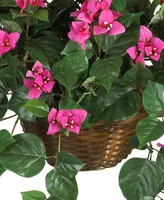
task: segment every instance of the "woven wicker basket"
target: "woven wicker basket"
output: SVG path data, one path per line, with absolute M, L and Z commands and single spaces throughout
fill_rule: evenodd
M 130 139 L 135 133 L 135 129 L 136 125 L 139 120 L 147 115 L 145 111 L 142 108 L 139 113 L 132 117 L 128 119 L 116 123 L 108 124 L 103 123 L 105 122 L 100 122 L 94 125 L 92 129 L 81 130 L 80 135 L 72 134 L 68 137 L 62 134 L 61 143 L 61 149 L 69 152 L 73 154 L 80 160 L 87 164 L 83 170 L 98 170 L 115 166 L 123 159 L 127 157 L 131 152 L 132 148 L 129 144 Z M 21 122 L 24 132 L 28 132 L 33 133 L 41 137 L 44 142 L 48 156 L 56 155 L 58 147 L 58 140 L 59 134 L 51 136 L 47 136 L 46 134 L 48 126 L 48 122 L 38 122 L 37 124 L 26 122 Z M 46 160 L 53 166 L 55 165 L 55 158 Z

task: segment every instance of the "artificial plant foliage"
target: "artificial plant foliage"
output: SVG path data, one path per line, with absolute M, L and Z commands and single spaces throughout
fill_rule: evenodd
M 73 155 L 62 150 L 62 133 L 69 137 L 73 134 L 81 134 L 80 130 L 92 128 L 101 122 L 111 124 L 139 115 L 142 110 L 144 112 L 135 129 L 136 134 L 132 136 L 131 143 L 137 150 L 148 150 L 148 159 L 134 158 L 126 162 L 121 169 L 119 180 L 121 190 L 126 200 L 153 200 L 164 189 L 163 170 L 164 166 L 163 151 L 164 144 L 162 140 L 164 125 L 163 119 L 164 115 L 164 72 L 163 51 L 164 47 L 163 20 L 163 1 L 157 0 L 152 1 L 146 0 L 105 0 L 101 1 L 95 0 L 54 0 L 50 2 L 40 0 L 36 1 L 10 0 L 0 0 L 0 7 L 0 122 L 17 116 L 12 131 L 8 132 L 8 127 L 0 131 L 0 177 L 7 169 L 23 177 L 33 177 L 42 171 L 46 160 L 52 159 L 56 160 L 56 164 L 46 177 L 46 187 L 51 197 L 46 197 L 44 193 L 34 190 L 22 193 L 22 200 L 76 200 L 78 195 L 78 186 L 76 180 L 76 175 L 85 165 Z M 47 156 L 43 141 L 33 133 L 17 134 L 12 136 L 20 119 L 22 123 L 29 123 L 32 128 L 39 122 L 39 124 L 45 123 L 45 138 L 55 134 L 59 134 L 58 153 Z M 153 159 L 153 154 L 157 154 L 157 160 Z M 14 113 L 8 116 L 8 109 Z M 159 9 L 155 14 L 154 12 L 159 5 Z M 158 138 L 161 143 L 155 143 Z M 85 145 L 89 156 L 89 151 Z

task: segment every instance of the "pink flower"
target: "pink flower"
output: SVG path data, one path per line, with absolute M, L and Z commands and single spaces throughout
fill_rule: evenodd
M 143 43 L 148 44 L 153 36 L 151 31 L 145 26 L 140 26 L 140 35 L 139 42 L 145 42 Z
M 92 0 L 90 1 L 86 1 L 83 3 L 79 13 L 77 17 L 77 19 L 87 23 L 92 23 L 94 19 L 97 14 L 99 9 L 97 8 L 95 2 Z
M 24 84 L 26 87 L 30 89 L 28 93 L 29 100 L 30 99 L 38 99 L 42 93 L 43 91 L 43 86 L 44 82 L 42 82 L 39 80 L 31 80 L 24 78 Z
M 27 71 L 26 76 L 27 77 L 31 77 L 35 78 L 39 73 L 40 75 L 43 71 L 43 65 L 38 61 L 37 60 L 32 68 L 32 71 L 30 70 Z
M 80 127 L 81 125 L 84 121 L 87 115 L 87 112 L 85 110 L 79 109 L 75 109 L 71 110 L 61 110 L 60 109 L 59 114 L 58 116 L 61 121 L 61 123 L 63 127 L 64 128 L 68 130 L 77 134 L 79 134 L 80 130 Z
M 158 38 L 157 37 L 153 37 L 152 39 L 151 37 L 150 45 L 145 47 L 145 49 L 146 55 L 156 61 L 158 61 L 160 58 L 161 51 L 164 49 L 164 42 Z
M 12 49 L 14 49 L 16 45 L 17 41 L 20 37 L 20 34 L 16 32 L 8 34 L 4 31 L 0 30 L 0 56 L 1 56 Z
M 99 17 L 99 23 L 98 21 L 99 25 L 97 26 L 96 24 L 93 28 L 93 33 L 94 35 L 98 35 L 105 34 L 105 33 L 111 36 L 123 33 L 125 32 L 125 30 L 124 26 L 120 23 L 116 21 L 115 21 L 113 13 L 109 10 L 106 10 L 102 11 Z
M 96 5 L 98 9 L 102 8 L 100 9 L 105 10 L 109 9 L 110 6 L 112 2 L 112 0 L 92 0 L 96 2 Z
M 28 88 L 30 89 L 28 94 L 29 98 L 30 99 L 35 98 L 39 98 L 42 93 L 42 92 L 49 93 L 51 92 L 55 83 L 55 82 L 52 78 L 50 73 L 48 69 L 44 70 L 41 64 L 42 63 L 36 62 L 33 68 L 36 70 L 37 69 L 36 75 L 33 71 L 30 71 L 30 69 L 27 73 L 27 77 L 33 77 L 36 79 L 32 80 L 24 78 L 24 85 Z
M 144 66 L 145 66 L 144 57 L 145 52 L 144 51 L 144 46 L 145 48 L 144 42 L 138 42 L 137 46 L 134 46 L 127 49 L 127 52 L 134 61 L 135 63 L 139 63 L 139 62 Z
M 164 0 L 160 0 L 160 4 L 161 6 L 164 2 Z
M 58 117 L 58 111 L 54 108 L 52 108 L 48 116 L 49 127 L 48 130 L 47 134 L 50 135 L 56 134 L 56 133 L 60 131 L 61 127 L 61 123 L 59 118 Z
M 53 108 L 50 112 L 48 116 L 49 127 L 48 130 L 47 134 L 50 135 L 50 134 L 54 134 L 60 131 L 61 128 L 65 128 L 67 130 L 75 133 L 78 134 L 80 133 L 80 129 L 81 125 L 84 121 L 87 115 L 87 113 L 85 110 L 79 109 L 67 110 L 63 110 L 57 111 L 57 110 Z
M 15 0 L 17 4 L 21 9 L 20 13 L 22 13 L 25 8 L 30 4 L 30 0 Z
M 46 3 L 45 5 L 44 0 L 30 0 L 30 4 L 32 7 L 41 6 L 43 8 L 47 7 L 46 6 Z
M 72 22 L 71 26 L 70 27 L 71 31 L 68 33 L 68 37 L 73 41 L 78 43 L 81 44 L 83 49 L 86 49 L 86 40 L 90 38 L 91 33 L 90 32 L 90 28 L 88 24 L 84 22 Z
M 164 144 L 158 143 L 157 142 L 157 146 L 163 148 L 164 148 Z

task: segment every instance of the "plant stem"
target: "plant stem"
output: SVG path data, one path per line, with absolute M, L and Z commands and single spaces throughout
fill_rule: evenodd
M 58 141 L 58 154 L 61 150 L 61 140 L 62 134 L 63 133 L 59 132 Z M 56 161 L 55 166 L 59 165 L 58 164 L 58 160 L 56 156 Z
M 30 19 L 28 16 L 26 19 L 27 26 L 26 24 L 26 42 L 30 41 L 29 40 L 29 33 L 30 23 Z M 27 50 L 23 59 L 24 63 L 25 62 L 24 66 L 26 69 L 26 62 L 28 58 L 28 54 L 29 56 L 28 52 Z
M 98 55 L 100 59 L 101 53 L 101 49 L 100 36 L 98 36 Z
M 18 115 L 16 114 L 14 115 L 12 115 L 12 116 L 1 119 L 0 121 L 3 121 L 14 117 Z
M 14 131 L 19 120 L 19 117 L 18 117 L 15 122 L 14 126 L 12 130 L 11 135 L 13 135 Z

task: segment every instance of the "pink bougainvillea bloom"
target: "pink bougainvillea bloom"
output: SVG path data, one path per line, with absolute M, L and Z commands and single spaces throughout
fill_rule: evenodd
M 58 118 L 59 118 L 63 127 L 64 128 L 68 130 L 77 134 L 81 133 L 80 132 L 80 129 L 81 125 L 84 121 L 87 115 L 87 112 L 85 110 L 79 109 L 74 109 L 70 110 L 60 110 L 58 114 Z
M 48 116 L 49 127 L 48 130 L 47 134 L 50 135 L 56 134 L 56 133 L 60 131 L 61 127 L 61 123 L 59 119 L 58 118 L 58 111 L 54 108 L 52 108 Z
M 144 66 L 145 66 L 144 57 L 145 52 L 144 51 L 144 46 L 145 48 L 144 42 L 138 42 L 137 46 L 134 46 L 127 49 L 127 52 L 135 63 L 139 63 L 139 62 Z
M 86 1 L 83 3 L 79 13 L 77 17 L 77 19 L 87 23 L 92 23 L 94 19 L 97 14 L 99 9 L 97 8 L 95 2 L 92 0 L 90 1 Z
M 84 22 L 72 22 L 71 26 L 70 27 L 71 30 L 70 31 L 68 34 L 68 36 L 71 40 L 80 44 L 81 44 L 83 49 L 86 49 L 86 40 L 90 38 L 91 33 L 90 32 L 90 28 L 88 24 Z
M 12 49 L 14 49 L 19 38 L 20 38 L 20 34 L 16 32 L 8 34 L 4 31 L 0 30 L 0 56 L 1 56 Z
M 157 142 L 157 146 L 163 148 L 164 148 L 164 144 L 158 143 Z
M 50 73 L 48 69 L 44 70 L 41 74 L 40 72 L 38 75 L 36 75 L 34 80 L 30 80 L 25 78 L 24 81 L 24 85 L 28 88 L 30 89 L 28 94 L 29 98 L 30 99 L 35 98 L 39 98 L 42 93 L 42 92 L 49 93 L 51 92 L 55 83 L 55 82 L 52 78 Z
M 22 13 L 25 8 L 30 4 L 30 0 L 15 0 L 17 4 L 21 9 L 20 13 Z
M 38 75 L 38 78 L 42 79 L 44 83 L 43 88 L 44 92 L 46 93 L 50 93 L 52 90 L 55 83 L 55 82 L 52 78 L 49 70 L 47 69 L 43 71 L 42 74 Z
M 37 60 L 32 68 L 32 70 L 28 70 L 26 74 L 26 77 L 31 77 L 35 78 L 37 75 L 42 73 L 43 71 L 43 65 L 38 61 Z
M 105 34 L 105 33 L 111 36 L 123 33 L 125 32 L 125 30 L 124 26 L 120 23 L 114 20 L 114 16 L 112 12 L 109 10 L 105 10 L 103 11 L 102 11 L 99 17 L 99 25 L 95 25 L 93 28 L 93 33 L 94 35 L 98 35 Z
M 42 93 L 43 91 L 43 84 L 44 84 L 43 82 L 39 82 L 37 79 L 37 81 L 33 80 L 31 80 L 24 78 L 24 85 L 28 88 L 30 89 L 28 93 L 29 100 L 30 99 L 38 99 Z
M 157 37 L 153 37 L 152 39 L 151 37 L 150 45 L 146 46 L 145 49 L 146 55 L 156 61 L 158 61 L 160 58 L 161 51 L 164 49 L 164 42 L 158 38 Z
M 153 36 L 151 31 L 145 26 L 140 26 L 140 35 L 139 42 L 145 42 L 143 43 L 148 44 Z
M 45 5 L 44 0 L 30 0 L 30 5 L 34 7 L 39 6 L 43 7 L 44 9 L 46 7 L 46 3 Z M 25 1 L 26 1 L 27 0 L 25 0 Z
M 95 1 L 96 3 L 97 8 L 99 9 L 102 8 L 100 9 L 105 10 L 109 9 L 110 6 L 112 2 L 112 0 L 92 0 L 90 1 Z

